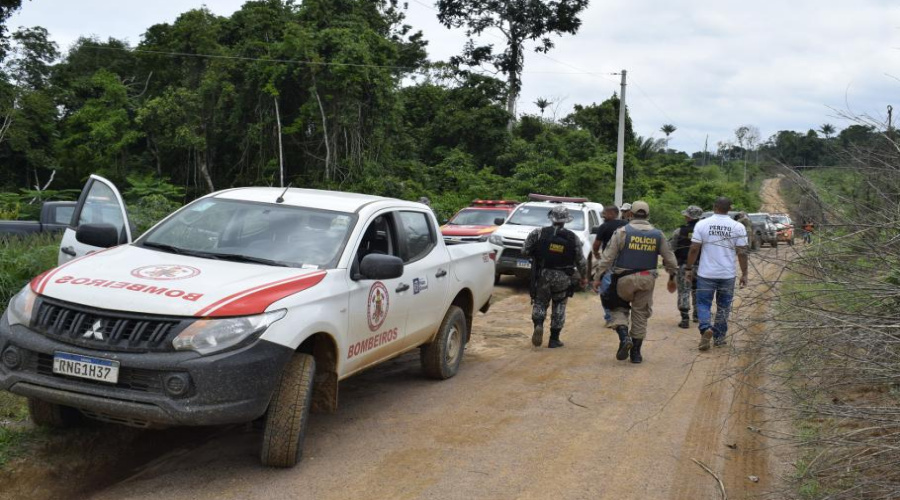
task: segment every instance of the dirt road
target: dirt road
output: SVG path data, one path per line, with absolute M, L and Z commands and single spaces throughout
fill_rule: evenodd
M 476 321 L 475 334 L 458 377 L 441 383 L 421 378 L 416 356 L 407 356 L 348 381 L 342 387 L 342 406 L 335 415 L 315 415 L 307 438 L 305 461 L 293 470 L 264 470 L 257 465 L 258 433 L 248 429 L 232 429 L 191 450 L 180 450 L 164 456 L 129 479 L 97 494 L 95 498 L 307 498 L 324 499 L 385 498 L 648 498 L 669 499 L 718 498 L 718 483 L 691 460 L 695 457 L 721 476 L 731 499 L 764 492 L 773 479 L 767 453 L 751 451 L 761 447 L 761 436 L 746 429 L 754 415 L 739 415 L 744 407 L 736 398 L 735 384 L 719 380 L 728 366 L 741 361 L 726 348 L 698 354 L 696 330 L 680 330 L 674 300 L 659 280 L 644 364 L 638 366 L 614 360 L 615 334 L 602 328 L 602 315 L 596 297 L 581 295 L 572 300 L 563 350 L 532 349 L 529 344 L 529 299 L 521 284 L 503 283 L 509 295 Z M 748 481 L 749 474 L 763 478 L 758 484 Z
M 665 292 L 665 279 L 658 281 L 643 365 L 614 360 L 617 338 L 604 327 L 598 297 L 581 293 L 570 302 L 564 349 L 533 349 L 530 345 L 530 303 L 525 284 L 506 278 L 497 290 L 498 301 L 487 315 L 478 315 L 459 376 L 440 383 L 421 377 L 417 355 L 405 356 L 341 383 L 341 406 L 336 414 L 312 416 L 302 464 L 291 470 L 264 469 L 258 465 L 259 431 L 246 426 L 198 431 L 193 439 L 184 431 L 148 431 L 145 436 L 159 436 L 166 451 L 135 470 L 117 471 L 125 479 L 94 493 L 94 498 L 119 500 L 128 498 L 403 499 L 421 498 L 704 499 L 721 498 L 717 480 L 692 460 L 701 462 L 723 481 L 729 498 L 738 499 L 762 494 L 774 487 L 787 459 L 774 454 L 756 427 L 767 418 L 759 408 L 762 396 L 751 387 L 762 385 L 764 374 L 734 348 L 753 341 L 766 325 L 752 320 L 766 317 L 768 287 L 758 274 L 752 274 L 751 287 L 740 294 L 747 304 L 738 303 L 735 337 L 730 347 L 697 352 L 698 331 L 679 329 L 675 297 Z M 752 257 L 754 273 L 777 274 L 773 249 L 764 249 Z M 779 203 L 777 184 L 767 183 L 762 190 L 769 204 Z M 742 368 L 740 376 L 725 376 Z

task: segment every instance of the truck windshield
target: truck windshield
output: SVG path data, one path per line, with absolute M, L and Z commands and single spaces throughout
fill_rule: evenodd
M 206 198 L 189 205 L 141 238 L 136 244 L 143 247 L 206 258 L 239 261 L 291 267 L 318 268 L 330 268 L 335 266 L 355 219 L 352 214 L 300 207 L 211 198 Z
M 494 220 L 497 218 L 507 218 L 508 212 L 504 210 L 491 210 L 469 209 L 463 209 L 455 217 L 447 223 L 453 225 L 491 226 L 495 225 Z
M 530 226 L 541 227 L 549 225 L 548 213 L 554 207 L 548 206 L 523 206 L 516 210 L 509 220 L 507 224 Z M 584 214 L 579 210 L 570 209 L 569 214 L 573 217 L 573 221 L 566 224 L 565 227 L 573 231 L 580 231 L 584 230 Z
M 767 216 L 765 215 L 756 215 L 751 214 L 749 217 L 753 223 L 765 223 L 766 221 Z

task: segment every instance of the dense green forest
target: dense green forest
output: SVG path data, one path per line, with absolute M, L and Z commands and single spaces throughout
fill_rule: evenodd
M 426 37 L 406 24 L 397 0 L 252 0 L 227 18 L 202 8 L 186 11 L 172 23 L 149 26 L 136 47 L 116 39 L 80 38 L 64 55 L 41 26 L 4 32 L 0 89 L 0 216 L 32 217 L 40 199 L 73 197 L 89 173 L 105 175 L 123 187 L 131 203 L 153 204 L 162 211 L 189 200 L 214 190 L 243 185 L 280 185 L 279 148 L 283 149 L 284 185 L 356 191 L 412 199 L 429 195 L 442 216 L 478 197 L 524 198 L 530 191 L 585 197 L 606 203 L 612 202 L 619 99 L 614 94 L 601 103 L 581 103 L 559 120 L 527 115 L 511 118 L 508 108 L 509 83 L 464 64 L 462 57 L 446 62 L 428 60 Z M 654 217 L 666 227 L 679 222 L 678 210 L 690 202 L 708 207 L 715 195 L 731 195 L 742 208 L 755 209 L 752 182 L 766 157 L 803 165 L 828 160 L 829 143 L 844 140 L 846 135 L 781 132 L 762 145 L 739 138 L 738 144 L 724 143 L 715 151 L 690 155 L 668 149 L 664 140 L 636 137 L 627 119 L 625 200 L 643 198 L 658 206 Z M 20 2 L 4 0 L 0 13 L 7 18 Z

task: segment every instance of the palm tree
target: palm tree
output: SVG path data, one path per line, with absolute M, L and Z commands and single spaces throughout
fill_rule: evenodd
M 660 129 L 666 136 L 665 145 L 667 150 L 669 145 L 669 136 L 677 130 L 677 127 L 672 124 L 664 124 Z
M 552 102 L 544 98 L 538 98 L 534 103 L 540 110 L 541 114 L 541 118 L 543 119 L 544 113 L 547 107 L 548 108 L 552 103 Z
M 828 123 L 826 123 L 821 126 L 819 130 L 825 137 L 827 142 L 830 138 L 836 131 L 835 127 Z
M 635 143 L 636 147 L 635 154 L 639 160 L 647 160 L 662 150 L 665 146 L 665 139 L 654 139 L 650 137 L 645 138 L 638 135 L 635 139 Z

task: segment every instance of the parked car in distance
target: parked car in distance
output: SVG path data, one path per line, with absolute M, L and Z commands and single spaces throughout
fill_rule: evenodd
M 792 220 L 788 214 L 779 213 L 777 214 L 771 214 L 771 217 L 775 223 L 777 231 L 777 240 L 786 242 L 790 245 L 794 245 L 794 228 Z
M 760 248 L 763 244 L 768 244 L 774 247 L 777 246 L 777 232 L 775 224 L 771 217 L 768 213 L 752 213 L 748 215 L 751 220 L 754 234 L 754 242 L 753 249 Z
M 531 273 L 531 260 L 522 256 L 524 241 L 531 232 L 535 229 L 549 225 L 548 213 L 554 207 L 561 204 L 567 207 L 573 220 L 564 226 L 575 233 L 582 242 L 585 259 L 590 263 L 592 255 L 591 248 L 593 241 L 592 229 L 599 226 L 603 208 L 601 204 L 591 202 L 583 198 L 570 198 L 531 194 L 528 202 L 518 206 L 503 225 L 490 236 L 489 240 L 497 253 L 495 282 L 499 282 L 501 275 L 515 275 L 521 277 L 529 277 Z
M 38 221 L 28 221 L 12 220 L 0 221 L 0 237 L 13 236 L 20 236 L 38 233 L 54 233 L 63 232 L 70 223 L 75 209 L 76 202 L 68 201 L 57 201 L 53 202 L 44 202 L 41 208 L 40 216 Z
M 470 206 L 460 210 L 440 228 L 445 243 L 450 244 L 487 241 L 491 234 L 504 222 L 519 203 L 515 201 L 505 200 L 474 200 Z

